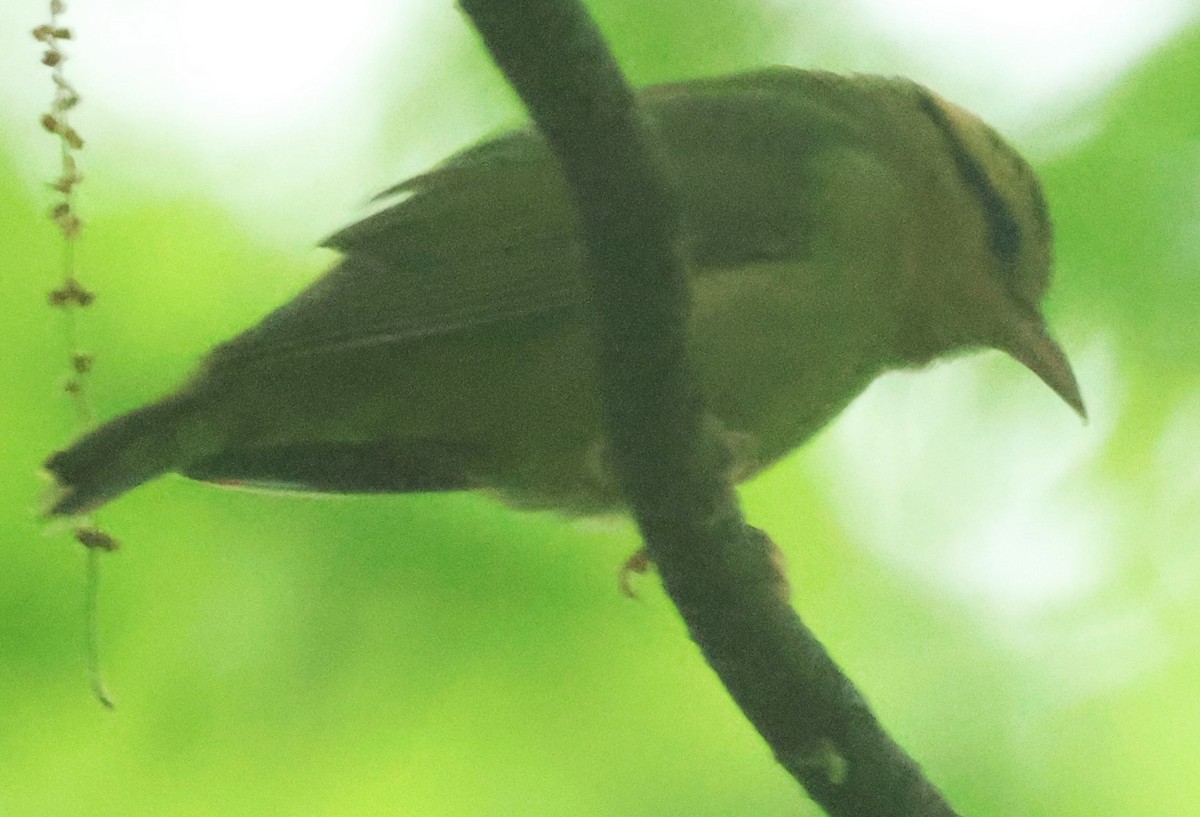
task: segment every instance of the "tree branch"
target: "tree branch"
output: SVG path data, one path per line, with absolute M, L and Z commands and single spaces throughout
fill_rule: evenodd
M 832 817 L 953 817 L 953 810 L 902 749 L 887 736 L 859 694 L 779 594 L 769 538 L 744 523 L 728 480 L 730 454 L 706 417 L 689 365 L 685 331 L 687 288 L 680 243 L 680 215 L 648 124 L 639 116 L 632 92 L 593 22 L 577 0 L 460 0 L 495 59 L 523 100 L 561 164 L 580 212 L 590 269 L 589 280 L 597 321 L 598 371 L 611 450 L 618 476 L 667 590 L 705 656 L 742 710 L 770 745 L 779 761 Z

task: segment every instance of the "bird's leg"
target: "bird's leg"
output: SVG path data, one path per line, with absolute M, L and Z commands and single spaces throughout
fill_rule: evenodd
M 634 574 L 642 575 L 649 571 L 652 563 L 644 546 L 630 556 L 621 567 L 618 577 L 618 586 L 623 595 L 631 599 L 637 599 L 638 595 L 633 585 L 633 578 Z
M 647 573 L 653 565 L 646 548 L 642 547 L 630 556 L 621 567 L 618 577 L 618 587 L 625 596 L 632 599 L 638 599 L 637 591 L 634 586 L 634 574 L 641 575 Z M 772 571 L 772 585 L 777 596 L 786 602 L 790 601 L 791 592 L 790 583 L 787 577 L 787 562 L 786 555 L 770 537 L 764 533 L 770 545 L 770 559 Z
M 724 439 L 729 458 L 727 472 L 730 483 L 735 485 L 757 473 L 763 467 L 757 456 L 757 439 L 748 433 L 725 429 L 717 418 L 709 414 L 707 419 L 713 426 L 713 430 Z M 618 579 L 618 586 L 622 593 L 629 598 L 637 598 L 633 576 L 647 573 L 653 564 L 644 546 L 631 555 L 620 568 Z M 790 599 L 790 586 L 786 577 L 786 559 L 783 553 L 773 541 L 769 539 L 771 546 L 771 560 L 776 591 L 785 601 Z M 604 441 L 597 441 L 589 452 L 589 459 L 596 475 L 603 474 L 607 479 L 612 480 L 608 449 Z

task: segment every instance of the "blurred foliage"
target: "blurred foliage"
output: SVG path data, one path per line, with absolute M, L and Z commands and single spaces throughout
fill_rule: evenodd
M 101 520 L 126 546 L 103 561 L 104 664 L 119 708 L 110 714 L 90 699 L 83 673 L 82 555 L 65 534 L 46 536 L 34 515 L 37 464 L 72 431 L 71 406 L 57 392 L 63 372 L 61 323 L 45 305 L 61 248 L 33 179 L 54 176 L 53 156 L 19 137 L 0 144 L 0 304 L 3 310 L 0 527 L 6 547 L 0 586 L 0 807 L 2 817 L 321 815 L 798 815 L 814 813 L 715 683 L 652 578 L 635 604 L 616 593 L 616 568 L 638 543 L 627 522 L 577 522 L 512 512 L 472 496 L 319 500 L 230 492 L 166 477 L 104 510 Z M 1052 402 L 1019 412 L 1000 395 L 1037 393 L 985 360 L 957 361 L 955 371 L 982 372 L 978 407 L 1003 405 L 1004 422 L 978 425 L 969 411 L 936 428 L 939 371 L 910 378 L 930 444 L 882 487 L 830 466 L 845 438 L 832 434 L 745 489 L 746 512 L 788 551 L 797 605 L 896 733 L 968 816 L 1189 814 L 1200 792 L 1194 764 L 1200 749 L 1200 327 L 1200 29 L 1190 29 L 1150 55 L 1088 108 L 1089 134 L 1040 164 L 1059 228 L 1059 270 L 1050 316 L 1071 351 L 1084 351 L 1083 381 L 1095 419 L 1090 427 L 1046 434 Z M 82 323 L 86 345 L 99 353 L 93 387 L 100 416 L 114 416 L 173 386 L 201 353 L 294 292 L 324 265 L 327 256 L 274 249 L 177 166 L 178 185 L 123 186 L 121 166 L 139 163 L 138 151 L 104 159 L 102 138 L 85 151 L 83 271 L 100 298 Z M 1013 493 L 1045 463 L 1036 440 L 1093 439 L 1096 455 L 1071 461 L 1057 484 L 1102 532 L 1107 548 L 1084 551 L 1098 579 L 1025 615 L 1009 615 L 976 597 L 987 571 L 939 584 L 934 563 L 906 562 L 870 544 L 858 520 L 935 485 L 919 515 L 945 521 Z M 774 61 L 849 63 L 872 46 L 840 11 L 714 0 L 686 4 L 596 0 L 594 10 L 632 74 L 643 81 L 707 74 Z M 398 165 L 446 152 L 520 114 L 463 23 L 450 13 L 429 23 L 423 63 L 397 52 L 378 59 L 381 76 L 408 75 L 404 94 L 380 92 L 374 148 Z M 972 494 L 981 466 L 963 440 L 1000 428 L 1010 476 Z M 876 427 L 896 419 L 887 384 L 869 395 Z M 928 544 L 892 529 L 896 551 Z M 935 469 L 970 475 L 943 490 Z M 800 31 L 811 31 L 805 58 L 793 58 Z M 878 492 L 846 500 L 851 482 Z M 37 127 L 34 112 L 5 129 Z

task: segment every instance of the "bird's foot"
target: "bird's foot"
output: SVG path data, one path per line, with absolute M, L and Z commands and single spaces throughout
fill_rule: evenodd
M 634 574 L 643 575 L 648 572 L 652 564 L 645 547 L 641 547 L 629 557 L 620 569 L 618 577 L 618 586 L 623 595 L 631 599 L 637 599 L 638 595 L 633 585 Z
M 634 576 L 646 574 L 653 565 L 646 548 L 642 547 L 630 556 L 621 567 L 618 577 L 618 586 L 623 595 L 632 599 L 637 599 L 638 595 L 634 585 Z M 787 577 L 787 559 L 783 552 L 769 535 L 760 531 L 770 547 L 769 557 L 772 575 L 770 580 L 776 595 L 786 603 L 790 601 L 791 591 L 790 583 Z

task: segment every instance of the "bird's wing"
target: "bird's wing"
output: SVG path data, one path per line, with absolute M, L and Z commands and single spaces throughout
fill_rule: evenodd
M 339 263 L 296 297 L 267 316 L 259 325 L 215 349 L 211 361 L 217 363 L 421 338 L 581 303 L 584 295 L 574 210 L 554 159 L 539 137 L 528 131 L 517 131 L 458 153 L 433 170 L 382 193 L 380 198 L 404 196 L 402 200 L 336 233 L 323 243 L 344 255 Z

